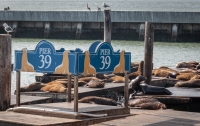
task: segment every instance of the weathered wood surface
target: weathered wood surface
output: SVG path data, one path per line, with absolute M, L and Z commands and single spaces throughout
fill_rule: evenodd
M 29 96 L 21 95 L 20 98 L 21 96 L 20 100 L 21 98 L 20 104 L 22 105 L 33 104 L 48 103 L 52 103 L 52 98 L 50 97 L 45 97 L 33 96 Z M 16 96 L 15 95 L 11 95 L 11 100 L 10 104 L 11 102 L 11 107 L 16 106 Z
M 123 118 L 115 120 L 108 121 L 93 125 L 94 126 L 104 126 L 112 124 L 112 125 L 117 126 L 200 126 L 200 113 L 191 112 L 187 112 L 177 111 L 169 109 L 165 110 L 156 110 L 158 111 L 152 110 L 147 110 L 131 109 L 131 114 L 138 114 L 134 116 L 130 116 Z
M 16 106 L 20 106 L 20 90 L 21 76 L 21 72 L 20 71 L 16 71 Z
M 8 107 L 9 109 L 10 103 L 11 81 L 11 35 L 7 34 L 0 34 L 0 111 L 5 111 Z
M 90 95 L 94 95 L 96 96 L 101 95 L 105 95 L 105 93 L 109 92 L 107 91 L 112 91 L 114 90 L 120 92 L 122 92 L 124 89 L 124 83 L 105 83 L 105 87 L 103 88 L 92 88 L 82 87 L 78 87 L 78 97 L 79 99 L 86 96 Z M 68 94 L 64 93 L 55 93 L 41 92 L 37 91 L 39 92 L 33 91 L 35 92 L 21 92 L 21 95 L 25 95 L 38 96 L 43 96 L 52 97 L 54 99 L 66 99 L 66 95 Z M 72 88 L 72 98 L 74 94 L 74 88 Z
M 144 83 L 151 84 L 152 72 L 152 66 L 153 54 L 153 50 L 154 34 L 154 29 L 153 24 L 149 23 L 150 22 L 145 22 L 145 30 L 144 45 L 145 49 L 144 54 L 144 76 L 148 78 L 144 81 L 146 82 Z
M 99 122 L 100 123 L 96 124 L 95 123 L 96 118 L 89 119 L 85 120 L 71 119 L 54 117 L 26 114 L 10 112 L 0 112 L 0 123 L 2 126 L 10 124 L 9 126 L 29 126 L 33 125 L 36 126 L 40 125 L 41 126 L 45 125 L 54 126 L 69 126 L 76 125 L 85 126 L 89 125 L 98 126 L 112 125 L 117 126 L 142 126 L 146 125 L 151 126 L 200 126 L 200 113 L 190 112 L 177 111 L 169 109 L 165 110 L 149 110 L 135 109 L 131 109 L 131 115 L 126 117 L 120 118 L 115 119 L 104 122 L 99 121 Z
M 47 116 L 42 116 L 36 115 L 26 114 L 11 112 L 0 112 L 0 125 L 3 126 L 8 126 L 6 125 L 13 126 L 41 126 L 46 125 L 51 126 L 55 126 L 59 125 L 60 126 L 68 124 L 75 124 L 81 122 L 81 120 L 64 118 L 51 117 Z
M 107 9 L 109 10 L 105 9 L 104 12 L 104 42 L 108 42 L 111 43 L 111 28 L 112 30 L 111 21 L 111 17 L 110 13 L 111 15 L 111 10 Z
M 173 93 L 172 95 L 152 95 L 151 96 L 156 96 L 167 97 L 177 97 L 181 98 L 179 97 L 190 98 L 200 98 L 200 88 L 194 88 L 180 87 L 168 87 L 167 89 Z M 137 95 L 150 96 L 149 95 L 139 94 Z

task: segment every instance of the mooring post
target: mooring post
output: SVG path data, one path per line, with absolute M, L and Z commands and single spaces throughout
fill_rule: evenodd
M 21 79 L 21 75 L 20 71 L 16 71 L 16 106 L 20 106 L 20 87 Z
M 152 64 L 153 54 L 153 50 L 154 34 L 154 29 L 153 24 L 149 23 L 150 22 L 145 22 L 145 31 L 144 44 L 145 48 L 144 51 L 145 49 L 144 54 L 144 76 L 148 78 L 145 80 L 145 84 L 146 83 L 150 85 L 151 84 L 152 72 Z
M 124 104 L 125 106 L 123 107 L 128 108 L 128 102 L 129 98 L 128 94 L 129 96 L 128 85 L 128 75 L 126 71 L 125 74 L 125 80 L 124 93 L 125 100 Z
M 77 75 L 75 76 L 74 77 L 74 112 L 78 112 L 78 75 Z
M 110 17 L 111 10 L 109 9 L 105 9 L 104 12 L 104 42 L 108 42 L 111 43 L 111 15 Z
M 4 111 L 8 109 L 10 107 L 11 93 L 11 35 L 7 34 L 0 34 L 0 111 Z
M 71 75 L 68 75 L 68 83 L 67 87 L 68 85 L 67 96 L 67 102 L 71 102 Z

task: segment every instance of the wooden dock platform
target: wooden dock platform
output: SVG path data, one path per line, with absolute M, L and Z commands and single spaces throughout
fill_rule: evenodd
M 163 110 L 149 110 L 131 109 L 131 114 L 137 114 L 134 116 L 130 116 L 122 118 L 116 120 L 112 120 L 96 124 L 92 125 L 95 126 L 200 126 L 200 113 L 192 112 L 188 112 L 176 111 L 171 109 Z
M 52 103 L 53 101 L 51 97 L 45 97 L 33 96 L 29 96 L 21 95 L 20 98 L 21 99 L 20 104 L 22 105 L 35 104 L 48 103 Z M 10 105 L 11 103 L 10 107 L 14 107 L 16 104 L 16 95 L 11 95 L 11 101 Z
M 31 105 L 23 105 L 19 107 L 10 108 L 5 112 L 0 112 L 0 125 L 3 126 L 8 126 L 6 125 L 13 126 L 21 126 L 32 125 L 36 126 L 40 125 L 41 126 L 45 125 L 52 126 L 70 126 L 75 125 L 86 126 L 90 124 L 93 124 L 117 118 L 125 117 L 126 116 L 130 116 L 130 108 L 125 108 L 118 106 L 113 106 L 101 105 L 85 103 L 79 103 L 79 106 L 78 113 L 73 111 L 74 104 L 72 101 L 71 103 L 65 102 L 60 102 L 58 103 L 39 104 Z
M 131 109 L 130 112 L 131 114 L 128 116 L 124 116 L 119 118 L 115 117 L 109 119 L 105 117 L 99 118 L 83 119 L 85 120 L 79 119 L 74 119 L 62 118 L 45 116 L 28 114 L 19 113 L 11 112 L 0 112 L 0 125 L 3 126 L 8 126 L 6 125 L 13 126 L 64 126 L 89 126 L 87 125 L 96 126 L 145 126 L 143 125 L 153 126 L 200 126 L 200 113 L 193 112 L 177 111 L 171 109 L 163 110 L 151 110 L 135 109 Z
M 170 95 L 143 95 L 145 94 L 139 95 L 134 96 L 137 97 L 152 97 L 156 98 L 162 102 L 165 103 L 189 103 L 195 98 L 199 98 L 200 100 L 200 88 L 191 88 L 177 87 L 173 87 L 174 85 L 178 80 L 174 79 L 170 79 L 162 77 L 152 77 L 151 85 L 156 86 L 168 87 L 166 88 L 174 94 Z M 121 92 L 125 91 L 124 90 L 124 83 L 105 83 L 105 87 L 103 88 L 94 88 L 78 87 L 78 97 L 79 99 L 86 96 L 101 96 L 107 94 L 112 91 Z M 35 96 L 50 97 L 53 99 L 53 102 L 65 102 L 67 98 L 67 94 L 63 93 L 57 93 L 41 92 L 35 91 L 33 92 L 21 92 L 21 95 Z M 73 93 L 74 95 L 73 87 L 72 89 L 72 100 L 73 98 Z

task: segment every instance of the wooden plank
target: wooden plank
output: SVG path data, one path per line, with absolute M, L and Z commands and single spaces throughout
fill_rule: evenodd
M 0 34 L 0 111 L 5 111 L 8 107 L 9 109 L 10 101 L 11 84 L 11 35 L 7 34 Z
M 21 75 L 20 71 L 16 71 L 16 106 L 20 106 L 20 87 L 21 79 Z
M 67 89 L 68 87 L 67 94 L 67 101 L 70 102 L 71 102 L 71 75 L 68 75 L 68 82 Z
M 20 103 L 22 105 L 34 104 L 47 103 L 51 103 L 52 102 L 52 98 L 48 97 L 43 97 L 35 96 L 31 96 L 21 95 L 20 98 L 21 96 L 20 100 L 21 98 Z M 10 104 L 11 102 L 11 107 L 16 106 L 16 96 L 15 95 L 11 95 L 11 100 Z
M 169 109 L 165 110 L 156 110 L 158 111 L 152 110 L 133 109 L 131 109 L 131 114 L 137 114 L 134 116 L 129 116 L 125 118 L 122 118 L 115 120 L 108 121 L 93 125 L 94 126 L 103 126 L 113 124 L 111 125 L 118 126 L 142 126 L 146 125 L 151 126 L 195 126 L 200 126 L 200 113 L 190 112 L 185 112 L 177 111 Z

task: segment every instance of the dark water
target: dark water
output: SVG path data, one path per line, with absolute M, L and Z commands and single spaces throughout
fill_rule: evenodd
M 176 63 L 184 61 L 187 62 L 192 61 L 196 61 L 200 62 L 200 43 L 178 43 L 158 42 L 154 42 L 153 53 L 153 60 L 154 68 L 159 68 L 157 67 L 164 66 L 171 67 L 171 68 L 175 67 Z M 114 40 L 111 42 L 114 50 L 124 50 L 127 52 L 131 52 L 131 58 L 132 62 L 139 62 L 144 59 L 144 42 L 142 41 L 114 41 Z M 47 39 L 47 41 L 50 41 L 54 45 L 56 50 L 61 49 L 59 48 L 64 48 L 67 50 L 71 49 L 80 48 L 84 51 L 89 49 L 90 45 L 96 40 L 72 40 L 52 39 Z M 41 39 L 26 39 L 12 38 L 12 63 L 14 63 L 14 50 L 21 50 L 22 48 L 26 48 L 29 50 L 34 50 L 37 44 Z M 29 85 L 30 83 L 35 82 L 35 75 L 40 74 L 42 73 L 33 73 L 23 72 L 21 77 L 21 86 Z M 12 87 L 11 85 L 12 95 L 16 87 L 16 73 L 12 71 Z

